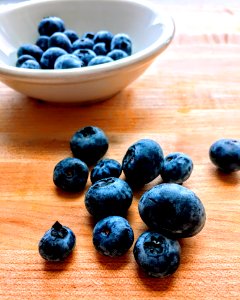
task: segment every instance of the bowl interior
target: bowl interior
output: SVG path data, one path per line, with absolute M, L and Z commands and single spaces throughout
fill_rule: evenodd
M 150 7 L 139 2 L 124 0 L 44 0 L 35 2 L 27 2 L 5 9 L 0 12 L 0 65 L 6 65 L 15 66 L 16 58 L 16 52 L 19 46 L 25 43 L 34 43 L 39 35 L 37 29 L 39 23 L 42 18 L 48 16 L 58 16 L 64 20 L 66 28 L 75 30 L 80 35 L 87 31 L 109 30 L 114 34 L 122 32 L 129 34 L 133 42 L 133 54 L 143 50 L 159 40 L 166 24 L 160 15 Z

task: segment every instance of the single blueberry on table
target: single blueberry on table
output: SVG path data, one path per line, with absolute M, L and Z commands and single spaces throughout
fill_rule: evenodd
M 43 258 L 48 261 L 61 261 L 68 257 L 73 250 L 75 246 L 76 241 L 76 237 L 71 229 L 65 226 L 62 226 L 58 221 L 53 224 L 52 228 L 47 231 L 41 239 L 38 246 L 39 250 L 39 253 L 42 257 Z
M 72 54 L 65 54 L 57 58 L 54 65 L 54 69 L 63 69 L 78 68 L 82 67 L 84 64 L 79 58 Z
M 119 178 L 109 177 L 110 178 L 105 178 L 98 181 L 91 186 L 88 190 L 85 195 L 85 205 L 89 213 L 96 218 L 99 219 L 109 216 L 116 215 L 124 216 L 129 208 L 132 202 L 133 196 L 132 190 L 126 182 Z
M 96 250 L 100 253 L 107 256 L 114 257 L 120 256 L 124 254 L 129 250 L 133 243 L 134 239 L 134 234 L 132 229 L 128 221 L 124 218 L 120 216 L 110 216 L 98 221 L 93 230 L 93 244 Z
M 111 46 L 110 48 L 111 50 L 118 49 L 122 50 L 128 54 L 129 55 L 133 54 L 132 53 L 132 42 L 130 37 L 126 34 L 122 33 L 115 34 L 111 42 Z
M 103 64 L 115 61 L 109 57 L 100 55 L 98 56 L 97 56 L 90 60 L 90 63 L 89 61 L 88 66 L 100 65 Z
M 53 69 L 54 67 L 55 62 L 58 57 L 62 55 L 67 54 L 67 53 L 64 49 L 57 47 L 53 47 L 48 49 L 43 53 L 43 54 L 40 61 L 41 67 L 44 69 Z
M 26 54 L 21 56 L 17 59 L 16 63 L 16 67 L 20 67 L 25 61 L 30 60 L 36 60 L 33 56 Z
M 157 232 L 150 231 L 146 231 L 139 236 L 135 244 L 133 249 L 134 257 L 137 263 L 149 276 L 163 278 L 171 275 L 179 268 L 180 262 L 181 249 L 178 241 L 170 239 Z
M 175 152 L 168 155 L 164 158 L 164 160 L 161 172 L 161 176 L 164 182 L 169 182 L 181 184 L 187 180 L 190 176 L 192 172 L 193 168 L 193 163 L 191 158 L 187 155 L 183 153 L 179 152 Z
M 93 49 L 93 50 L 98 56 L 101 55 L 105 56 L 108 52 L 107 47 L 106 49 L 106 44 L 102 42 L 100 43 L 94 44 Z
M 240 169 L 240 140 L 223 138 L 225 139 L 222 139 L 218 140 L 211 145 L 209 152 L 210 159 L 215 166 L 216 166 L 223 171 L 228 173 L 231 172 L 239 171 Z
M 43 18 L 39 23 L 38 28 L 38 30 L 39 34 L 42 35 L 50 36 L 56 32 L 64 32 L 65 28 L 64 22 L 61 18 L 54 16 L 51 16 Z
M 82 161 L 80 159 L 68 157 L 58 162 L 54 169 L 53 174 L 53 181 L 56 186 L 61 189 L 70 192 L 76 192 L 81 191 L 85 187 L 88 177 L 89 171 L 87 165 Z
M 87 126 L 82 128 L 75 132 L 70 141 L 70 147 L 72 152 L 75 157 L 79 158 L 85 162 L 89 165 L 97 162 L 101 158 L 102 158 L 107 151 L 108 150 L 109 142 L 107 137 L 103 130 L 95 126 Z
M 20 65 L 20 68 L 31 69 L 41 69 L 41 67 L 39 63 L 35 60 L 34 59 L 30 59 L 25 61 Z
M 101 43 L 105 43 L 106 47 L 106 48 L 109 52 L 110 48 L 111 42 L 113 38 L 113 34 L 110 32 L 106 30 L 102 30 L 100 31 L 99 31 L 95 33 L 93 41 L 94 41 L 94 44 Z
M 118 60 L 129 56 L 128 55 L 125 51 L 119 49 L 115 49 L 111 51 L 106 55 L 109 57 L 113 59 L 114 60 Z
M 32 56 L 39 62 L 42 56 L 43 52 L 43 50 L 39 47 L 37 45 L 31 44 L 23 44 L 18 48 L 17 55 L 18 58 L 23 55 L 27 54 Z
M 49 37 L 47 36 L 39 36 L 37 40 L 36 41 L 36 45 L 42 49 L 44 51 L 46 51 L 48 49 L 49 41 Z
M 94 51 L 90 49 L 78 49 L 73 52 L 73 54 L 79 58 L 84 64 L 84 66 L 87 66 L 89 62 L 92 58 L 96 57 L 96 55 Z
M 94 183 L 99 180 L 105 178 L 111 177 L 115 177 L 117 178 L 121 175 L 122 169 L 121 164 L 117 161 L 113 159 L 107 159 L 107 158 L 99 161 L 92 170 L 90 176 L 91 182 Z
M 92 51 L 94 44 L 94 43 L 91 39 L 87 38 L 81 39 L 83 38 L 79 39 L 73 42 L 72 47 L 73 51 L 74 51 L 78 49 L 91 49 Z
M 93 40 L 95 35 L 95 33 L 93 32 L 84 32 L 81 37 L 83 39 L 87 38 Z
M 201 201 L 194 192 L 187 188 L 178 184 L 172 183 L 163 183 L 152 188 L 143 194 L 139 202 L 138 207 L 140 216 L 145 224 L 151 229 L 157 231 L 170 238 L 185 238 L 193 236 L 199 233 L 204 226 L 206 218 L 205 209 Z
M 72 53 L 72 44 L 68 37 L 63 33 L 59 32 L 55 32 L 49 39 L 49 45 L 48 43 L 49 48 L 54 47 L 58 47 L 63 49 L 69 53 Z
M 77 33 L 73 30 L 69 29 L 68 29 L 64 31 L 64 34 L 68 37 L 71 42 L 72 43 L 76 41 L 78 38 L 79 40 L 79 37 Z
M 140 186 L 150 182 L 154 179 L 160 174 L 163 162 L 163 152 L 159 144 L 153 140 L 149 139 L 141 139 L 129 147 L 123 159 L 122 164 L 123 171 L 125 175 L 128 182 L 136 186 Z

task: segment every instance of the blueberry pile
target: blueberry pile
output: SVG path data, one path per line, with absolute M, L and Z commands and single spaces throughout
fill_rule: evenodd
M 73 30 L 65 28 L 64 22 L 61 18 L 54 16 L 42 18 L 38 26 L 39 37 L 34 44 L 23 44 L 18 48 L 17 55 L 16 67 L 31 69 L 63 69 L 78 68 L 97 65 L 115 61 L 130 56 L 132 53 L 132 42 L 130 37 L 125 33 L 121 33 L 113 34 L 107 30 L 103 30 L 95 32 L 85 32 L 80 35 Z

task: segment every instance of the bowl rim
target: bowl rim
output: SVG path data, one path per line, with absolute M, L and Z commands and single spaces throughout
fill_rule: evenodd
M 58 70 L 51 69 L 49 70 L 37 70 L 25 69 L 7 65 L 0 63 L 0 78 L 2 74 L 8 77 L 21 77 L 21 80 L 48 80 L 55 81 L 61 79 L 76 78 L 80 79 L 81 77 L 85 78 L 93 75 L 98 76 L 104 72 L 104 74 L 123 69 L 130 66 L 135 66 L 142 62 L 151 60 L 162 52 L 171 42 L 175 33 L 175 24 L 173 18 L 168 14 L 159 11 L 159 8 L 151 2 L 147 0 L 141 0 L 141 3 L 137 0 L 98 0 L 104 2 L 119 2 L 132 3 L 149 9 L 155 13 L 157 21 L 161 19 L 161 23 L 165 25 L 162 33 L 158 39 L 150 45 L 144 49 L 132 54 L 132 55 L 113 62 L 89 67 Z M 68 0 L 36 0 L 34 1 L 28 1 L 20 3 L 10 4 L 0 10 L 0 14 L 10 13 L 12 11 L 31 6 L 36 6 L 39 4 L 46 4 L 50 2 L 65 2 Z M 74 2 L 94 2 L 95 0 L 71 0 Z

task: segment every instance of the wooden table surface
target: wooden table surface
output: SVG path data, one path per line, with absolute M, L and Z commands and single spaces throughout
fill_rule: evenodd
M 240 299 L 240 173 L 225 175 L 217 171 L 210 161 L 208 155 L 209 146 L 216 140 L 225 137 L 240 139 L 240 1 L 226 1 L 226 6 L 216 0 L 209 4 L 205 1 L 180 1 L 181 5 L 173 1 L 155 1 L 160 8 L 172 14 L 176 22 L 176 35 L 172 44 L 137 81 L 110 100 L 87 107 L 58 105 L 28 99 L 0 83 L 0 290 L 0 299 L 140 299 Z M 182 258 L 180 267 L 174 275 L 165 279 L 153 279 L 146 276 L 139 270 L 133 258 L 132 249 L 121 258 L 111 259 L 97 254 L 92 244 L 92 230 L 94 222 L 84 207 L 84 192 L 72 195 L 57 190 L 52 181 L 53 168 L 58 161 L 71 154 L 68 140 L 77 129 L 87 125 L 96 125 L 103 129 L 110 139 L 110 148 L 105 156 L 121 161 L 129 145 L 141 138 L 151 138 L 159 142 L 165 152 L 182 151 L 191 156 L 194 163 L 194 170 L 190 178 L 184 185 L 194 191 L 205 205 L 207 216 L 206 227 L 195 237 L 182 240 Z M 38 255 L 38 243 L 42 235 L 57 220 L 73 229 L 77 238 L 76 250 L 64 263 L 47 263 Z M 127 217 L 133 228 L 136 239 L 146 228 L 138 215 L 137 206 L 142 193 L 153 185 L 161 182 L 159 178 L 134 194 L 134 200 Z M 91 185 L 89 180 L 85 191 Z

